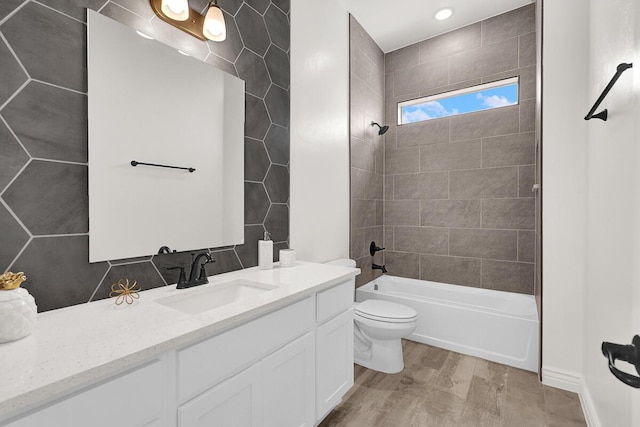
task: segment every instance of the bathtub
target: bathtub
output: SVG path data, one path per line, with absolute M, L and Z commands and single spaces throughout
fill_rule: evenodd
M 379 299 L 392 301 L 412 307 L 418 312 L 417 329 L 407 338 L 411 340 L 527 370 L 537 372 L 538 368 L 538 330 L 539 324 L 534 296 L 396 277 L 385 275 L 356 289 L 356 301 L 361 302 L 368 299 Z

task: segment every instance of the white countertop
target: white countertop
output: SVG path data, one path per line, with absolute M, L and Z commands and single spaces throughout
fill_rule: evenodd
M 168 350 L 183 346 L 231 328 L 349 279 L 360 273 L 359 269 L 298 261 L 295 267 L 281 268 L 276 264 L 272 270 L 246 269 L 210 277 L 209 284 L 187 289 L 177 290 L 175 285 L 143 291 L 134 304 L 116 306 L 112 298 L 38 314 L 36 326 L 32 334 L 24 339 L 0 345 L 0 420 L 47 402 L 150 360 Z M 189 292 L 236 279 L 241 279 L 277 286 L 277 288 L 212 310 L 196 314 L 186 314 L 156 302 L 160 298 Z

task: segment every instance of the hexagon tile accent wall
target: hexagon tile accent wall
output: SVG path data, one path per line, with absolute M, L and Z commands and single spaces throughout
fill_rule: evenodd
M 289 92 L 290 0 L 219 0 L 227 25 L 227 39 L 221 43 L 200 41 L 156 18 L 147 0 L 76 0 L 69 2 L 46 0 L 2 1 L 0 8 L 0 179 L 0 271 L 24 271 L 28 277 L 25 287 L 33 293 L 40 312 L 107 297 L 110 284 L 123 277 L 137 280 L 143 290 L 175 283 L 177 277 L 165 267 L 190 264 L 190 252 L 211 251 L 217 262 L 206 266 L 209 275 L 255 266 L 257 262 L 257 242 L 267 229 L 274 238 L 274 259 L 280 249 L 289 247 Z M 86 43 L 86 8 L 94 10 L 246 81 L 245 176 L 245 244 L 221 248 L 199 248 L 186 252 L 96 263 L 88 263 L 88 245 Z M 207 1 L 190 0 L 191 7 L 205 9 Z

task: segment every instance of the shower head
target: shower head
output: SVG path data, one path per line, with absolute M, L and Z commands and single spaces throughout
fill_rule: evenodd
M 379 131 L 378 134 L 381 135 L 382 135 L 388 131 L 389 127 L 388 125 L 384 125 L 382 126 L 377 123 L 372 121 L 371 124 L 371 126 L 375 126 L 374 125 L 379 127 Z

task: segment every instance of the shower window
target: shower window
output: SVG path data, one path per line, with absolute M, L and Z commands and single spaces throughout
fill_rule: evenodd
M 400 125 L 462 114 L 514 105 L 518 105 L 518 93 L 519 77 L 511 78 L 439 94 L 398 103 L 398 124 Z

